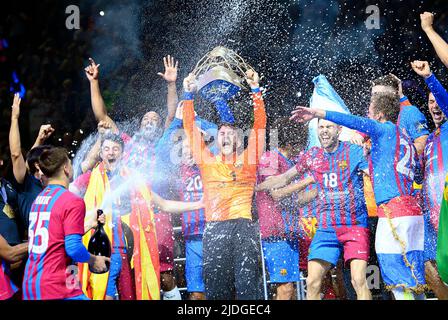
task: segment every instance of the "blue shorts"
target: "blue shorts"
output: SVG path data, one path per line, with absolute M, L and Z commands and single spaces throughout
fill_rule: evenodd
M 65 300 L 69 301 L 71 300 L 76 301 L 78 300 L 83 301 L 87 300 L 90 301 L 90 299 L 86 296 L 83 294 L 77 296 L 64 299 Z
M 437 243 L 437 239 L 438 237 L 437 232 L 434 227 L 431 223 L 428 215 L 424 215 L 424 260 L 425 262 L 430 261 L 436 261 Z
M 122 260 L 121 256 L 119 252 L 115 252 L 117 253 L 112 253 L 108 280 L 106 291 L 106 295 L 111 297 L 115 297 L 117 294 L 117 280 L 120 274 L 122 265 Z
M 262 240 L 263 251 L 266 268 L 269 274 L 270 283 L 286 283 L 299 281 L 300 276 L 299 265 L 299 247 L 297 239 L 293 240 Z
M 205 292 L 205 285 L 203 277 L 203 245 L 202 236 L 197 236 L 193 238 L 186 239 L 185 244 L 186 255 L 185 274 L 187 285 L 187 292 Z
M 343 251 L 344 254 L 344 261 L 346 264 L 352 260 L 358 260 L 369 261 L 370 244 L 369 239 L 369 229 L 361 226 L 344 226 L 333 229 L 318 229 L 310 245 L 310 252 L 308 257 L 308 261 L 315 260 L 322 260 L 336 266 Z

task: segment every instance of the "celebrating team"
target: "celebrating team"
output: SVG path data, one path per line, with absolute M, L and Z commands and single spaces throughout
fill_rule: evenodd
M 448 299 L 448 287 L 440 278 L 436 263 L 438 221 L 448 163 L 446 120 L 448 113 L 448 93 L 432 73 L 427 61 L 414 61 L 410 67 L 424 79 L 429 89 L 428 108 L 437 129 L 429 133 L 424 115 L 403 95 L 400 80 L 390 74 L 374 80 L 367 118 L 320 109 L 298 107 L 289 118 L 278 118 L 270 129 L 270 146 L 266 152 L 266 113 L 258 75 L 254 70 L 246 70 L 246 83 L 250 87 L 253 106 L 253 126 L 246 138 L 227 116 L 216 125 L 198 117 L 193 109 L 197 91 L 195 75 L 191 74 L 183 80 L 184 97 L 179 103 L 176 85 L 178 65 L 170 55 L 164 59 L 165 72 L 159 74 L 167 83 L 167 115 L 165 123 L 154 110 L 145 114 L 136 133 L 131 138 L 109 116 L 99 87 L 99 66 L 92 59 L 85 71 L 90 84 L 92 108 L 98 124 L 97 138 L 81 164 L 82 173 L 73 182 L 73 167 L 65 150 L 43 144 L 53 131 L 50 125 L 43 125 L 35 144 L 24 159 L 21 152 L 19 126 L 20 97 L 14 97 L 9 141 L 15 184 L 1 180 L 3 214 L 10 216 L 0 227 L 0 299 L 9 299 L 18 293 L 26 300 L 57 299 L 137 300 L 158 299 L 181 299 L 174 275 L 174 248 L 172 214 L 181 214 L 186 256 L 185 275 L 190 299 L 262 299 L 260 262 L 264 264 L 271 284 L 276 284 L 276 299 L 291 299 L 301 271 L 307 273 L 307 299 L 320 299 L 328 287 L 325 280 L 329 270 L 349 268 L 352 286 L 358 299 L 373 299 L 365 277 L 371 254 L 377 257 L 383 282 L 396 299 L 424 299 L 426 290 L 431 289 L 439 299 Z M 103 224 L 112 245 L 111 258 L 91 255 L 85 247 L 99 221 Z M 448 66 L 448 46 L 432 28 L 432 13 L 423 13 L 421 17 L 423 27 L 442 61 Z M 307 122 L 318 117 L 317 131 L 320 147 L 307 148 Z M 28 233 L 28 245 L 20 244 L 20 228 L 10 223 L 17 221 Z M 353 129 L 350 141 L 340 141 L 342 127 Z M 26 247 L 29 255 L 22 273 L 14 264 L 26 258 Z M 98 218 L 95 211 L 100 207 L 106 213 Z M 17 279 L 22 283 L 22 291 L 17 288 Z M 374 240 L 375 252 L 369 250 Z

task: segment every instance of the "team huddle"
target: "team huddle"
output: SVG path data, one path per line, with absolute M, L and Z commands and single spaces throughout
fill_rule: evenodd
M 0 300 L 19 298 L 30 300 L 178 300 L 181 296 L 174 275 L 174 245 L 172 215 L 180 214 L 185 245 L 185 276 L 190 300 L 254 300 L 263 298 L 261 280 L 264 267 L 278 300 L 293 300 L 300 273 L 306 274 L 307 300 L 321 299 L 328 286 L 327 275 L 342 267 L 350 271 L 351 285 L 358 299 L 371 300 L 372 296 L 365 275 L 372 254 L 376 256 L 385 288 L 398 300 L 424 298 L 429 289 L 440 299 L 448 299 L 447 273 L 438 269 L 436 260 L 448 258 L 440 254 L 438 238 L 441 205 L 448 192 L 445 186 L 448 141 L 446 119 L 448 115 L 448 93 L 431 71 L 427 61 L 415 61 L 410 64 L 416 74 L 424 78 L 428 88 L 428 110 L 437 129 L 429 133 L 426 117 L 403 93 L 400 79 L 391 74 L 372 80 L 370 104 L 365 117 L 321 109 L 297 107 L 290 116 L 274 119 L 269 127 L 258 72 L 248 69 L 245 75 L 252 102 L 253 125 L 246 135 L 237 127 L 228 105 L 219 122 L 213 123 L 199 117 L 195 111 L 198 92 L 196 76 L 191 72 L 183 81 L 183 97 L 179 100 L 176 87 L 178 64 L 172 56 L 164 57 L 165 72 L 158 74 L 167 82 L 167 116 L 165 121 L 154 111 L 146 112 L 133 136 L 129 136 L 108 114 L 99 86 L 100 67 L 92 58 L 85 71 L 90 86 L 92 109 L 98 124 L 95 139 L 79 166 L 82 173 L 74 177 L 74 167 L 65 149 L 44 144 L 54 130 L 50 125 L 42 125 L 36 142 L 25 158 L 22 154 L 19 129 L 20 97 L 16 94 L 13 101 L 9 141 L 15 182 L 1 181 L 3 215 L 8 217 L 0 220 Z M 95 256 L 86 249 L 98 223 L 103 224 L 112 248 L 111 257 Z M 448 61 L 448 45 L 432 29 L 432 14 L 424 12 L 421 16 L 423 27 L 442 61 Z M 308 126 L 309 121 L 317 121 L 318 146 L 309 147 Z M 351 134 L 347 141 L 340 140 L 343 127 Z M 96 216 L 99 208 L 104 214 Z

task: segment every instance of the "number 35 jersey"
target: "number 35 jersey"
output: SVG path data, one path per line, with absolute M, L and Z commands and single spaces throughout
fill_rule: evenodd
M 77 296 L 82 294 L 76 273 L 71 272 L 71 260 L 65 250 L 65 236 L 75 234 L 84 235 L 85 204 L 83 200 L 59 185 L 50 185 L 37 196 L 31 207 L 29 231 L 29 255 L 25 270 L 24 279 L 22 288 L 24 300 L 42 300 L 63 299 Z
M 317 201 L 318 205 L 317 212 L 318 228 L 325 229 L 336 227 L 349 226 L 358 226 L 367 227 L 367 210 L 364 195 L 363 170 L 368 169 L 368 163 L 364 156 L 362 147 L 346 142 L 340 142 L 336 151 L 332 153 L 325 152 L 323 148 L 315 147 L 311 148 L 304 156 L 296 166 L 298 172 L 308 172 L 312 174 L 317 183 L 318 193 L 318 197 Z

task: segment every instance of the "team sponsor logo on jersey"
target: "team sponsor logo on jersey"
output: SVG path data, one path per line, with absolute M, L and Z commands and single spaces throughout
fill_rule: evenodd
M 340 161 L 338 161 L 338 165 L 340 169 L 341 168 L 343 170 L 347 168 L 348 167 L 347 162 L 348 161 L 342 160 Z

